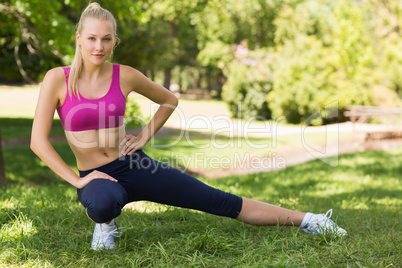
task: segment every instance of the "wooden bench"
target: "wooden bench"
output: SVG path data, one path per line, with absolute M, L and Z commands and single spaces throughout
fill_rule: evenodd
M 358 123 L 362 124 L 367 122 L 370 118 L 376 118 L 380 123 L 381 129 L 374 130 L 368 131 L 364 131 L 365 136 L 365 140 L 373 140 L 396 139 L 402 139 L 402 108 L 393 108 L 373 106 L 358 106 L 354 105 L 352 106 L 347 106 L 344 115 L 350 118 L 350 120 L 353 124 Z
M 393 108 L 373 106 L 360 106 L 354 105 L 352 106 L 347 106 L 344 115 L 350 118 L 352 123 L 358 122 L 359 123 L 366 123 L 368 119 L 374 117 L 379 119 L 382 124 L 386 123 L 384 119 L 387 117 L 391 118 L 390 123 L 392 125 L 399 123 L 396 121 L 397 117 L 402 115 L 402 108 Z

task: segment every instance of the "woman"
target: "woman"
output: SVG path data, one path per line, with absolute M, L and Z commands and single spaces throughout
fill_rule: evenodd
M 324 214 L 301 213 L 254 200 L 239 197 L 213 188 L 178 170 L 154 160 L 146 155 L 142 149 L 162 126 L 177 106 L 178 100 L 172 93 L 161 86 L 149 80 L 138 71 L 130 67 L 106 62 L 111 55 L 117 40 L 116 23 L 112 14 L 95 3 L 91 3 L 83 12 L 77 27 L 76 38 L 76 53 L 71 67 L 55 68 L 47 72 L 41 87 L 32 130 L 31 149 L 59 176 L 77 188 L 78 198 L 85 208 L 87 216 L 96 223 L 92 243 L 93 250 L 114 248 L 114 237 L 118 235 L 114 220 L 120 213 L 125 204 L 135 201 L 146 200 L 181 207 L 194 209 L 222 216 L 230 217 L 253 225 L 282 225 L 301 226 L 304 231 L 313 234 L 326 234 L 330 232 L 341 236 L 346 235 L 346 231 L 339 227 Z M 126 135 L 124 126 L 125 100 L 132 90 L 161 105 L 149 123 L 138 136 Z M 54 149 L 48 139 L 55 109 L 58 112 L 69 144 L 76 158 L 79 176 L 67 165 Z

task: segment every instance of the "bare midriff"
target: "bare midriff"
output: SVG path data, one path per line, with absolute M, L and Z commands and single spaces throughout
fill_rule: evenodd
M 111 162 L 121 156 L 120 150 L 121 152 L 120 142 L 126 135 L 124 124 L 119 127 L 115 128 L 99 129 L 79 131 L 65 131 L 67 140 L 75 156 L 77 163 L 77 168 L 80 170 L 86 170 L 93 169 Z

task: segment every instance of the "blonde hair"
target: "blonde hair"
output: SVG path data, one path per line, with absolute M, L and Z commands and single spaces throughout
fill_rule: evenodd
M 103 8 L 96 2 L 91 2 L 82 13 L 79 21 L 77 25 L 77 32 L 81 34 L 85 20 L 88 18 L 95 18 L 101 20 L 106 20 L 111 22 L 114 31 L 114 35 L 116 35 L 116 28 L 117 28 L 115 19 L 113 15 L 107 10 Z M 69 90 L 70 96 L 75 95 L 79 98 L 78 89 L 78 80 L 81 74 L 83 66 L 83 58 L 81 48 L 76 41 L 75 55 L 71 67 L 68 79 Z M 119 40 L 116 40 L 116 46 Z

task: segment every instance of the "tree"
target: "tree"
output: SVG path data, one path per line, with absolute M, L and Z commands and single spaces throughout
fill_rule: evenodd
M 63 6 L 59 1 L 44 1 L 38 0 L 22 1 L 10 0 L 0 4 L 0 18 L 2 22 L 0 29 L 1 40 L 0 45 L 0 72 L 4 78 L 16 80 L 24 80 L 31 83 L 37 82 L 44 71 L 58 65 L 65 64 L 68 60 L 73 51 L 71 44 L 73 40 L 73 24 L 64 16 L 59 14 Z M 19 72 L 19 76 L 15 74 Z
M 229 69 L 233 69 L 231 62 L 236 59 L 233 54 L 235 46 L 245 41 L 249 49 L 269 48 L 275 46 L 274 39 L 275 27 L 274 20 L 276 16 L 277 10 L 282 4 L 283 0 L 254 0 L 246 1 L 228 0 L 226 1 L 214 0 L 208 2 L 204 9 L 194 16 L 193 20 L 196 25 L 198 44 L 200 51 L 197 57 L 198 62 L 207 72 L 208 76 L 215 78 L 218 93 L 220 93 L 222 86 L 222 81 L 226 81 L 229 75 Z
M 86 6 L 87 2 L 79 0 L 60 1 L 22 0 L 11 0 L 0 3 L 0 19 L 1 23 L 0 32 L 0 79 L 8 81 L 22 81 L 33 83 L 40 81 L 47 70 L 57 66 L 70 64 L 75 51 L 74 40 L 75 25 L 78 21 L 80 14 Z M 124 17 L 130 17 L 129 8 L 133 5 L 131 0 L 119 1 L 105 0 L 100 2 L 116 16 L 117 20 Z

